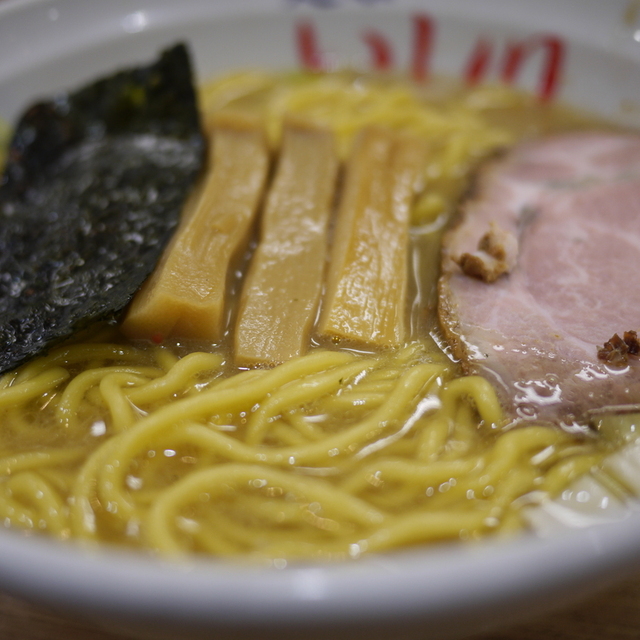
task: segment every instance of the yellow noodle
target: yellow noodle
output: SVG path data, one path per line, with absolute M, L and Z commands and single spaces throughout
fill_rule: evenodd
M 352 376 L 365 372 L 376 363 L 372 360 L 354 362 L 309 376 L 292 382 L 276 391 L 265 401 L 261 405 L 259 409 L 253 413 L 247 425 L 246 442 L 251 445 L 257 445 L 261 443 L 268 426 L 269 421 L 285 409 L 311 402 L 321 396 L 331 393 L 347 382 Z
M 309 441 L 301 435 L 300 432 L 290 427 L 281 420 L 278 420 L 271 423 L 270 430 L 276 440 L 286 446 L 299 446 L 304 444 Z
M 23 504 L 16 500 L 2 487 L 0 491 L 0 517 L 5 527 L 12 526 L 18 527 L 22 529 L 33 529 L 37 516 L 33 508 Z
M 121 489 L 125 472 L 126 462 L 134 456 L 136 451 L 144 448 L 151 441 L 176 423 L 212 414 L 230 411 L 241 411 L 246 407 L 250 407 L 264 397 L 271 389 L 279 387 L 298 378 L 330 366 L 335 366 L 351 359 L 349 354 L 325 352 L 317 352 L 307 356 L 293 359 L 257 378 L 253 377 L 251 383 L 224 389 L 225 393 L 220 393 L 219 386 L 204 392 L 196 397 L 191 397 L 171 404 L 140 420 L 136 427 L 114 439 L 113 457 L 107 462 L 102 472 L 103 479 L 101 485 L 118 505 L 123 515 L 131 514 L 136 508 L 125 496 Z
M 59 348 L 54 350 L 48 355 L 30 362 L 20 370 L 17 381 L 22 382 L 30 379 L 49 368 L 53 366 L 67 366 L 96 358 L 103 360 L 119 360 L 139 362 L 142 355 L 141 351 L 134 348 L 113 344 L 78 344 Z
M 98 535 L 95 512 L 92 503 L 96 486 L 98 473 L 105 460 L 112 450 L 117 441 L 113 439 L 106 442 L 88 457 L 78 474 L 68 501 L 70 505 L 70 525 L 74 537 L 88 539 L 95 539 Z
M 478 473 L 472 475 L 465 481 L 457 482 L 454 486 L 446 488 L 446 492 L 438 494 L 432 500 L 434 506 L 439 504 L 463 499 L 470 494 L 476 497 L 491 498 L 494 494 L 496 489 L 508 475 L 511 469 L 515 468 L 535 452 L 567 439 L 566 435 L 552 428 L 531 426 L 507 432 L 499 436 L 495 444 L 487 453 L 487 461 L 486 466 L 480 469 Z
M 170 349 L 159 347 L 154 350 L 154 354 L 155 360 L 158 365 L 162 370 L 166 372 L 170 371 L 173 366 L 180 360 Z
M 160 401 L 185 389 L 192 378 L 204 371 L 218 370 L 224 359 L 219 354 L 197 353 L 192 353 L 176 361 L 167 371 L 163 377 L 129 390 L 126 394 L 131 402 L 137 404 L 146 404 Z
M 552 496 L 556 496 L 574 479 L 584 474 L 602 461 L 602 455 L 593 454 L 591 455 L 579 455 L 568 460 L 561 461 L 546 473 L 543 481 L 540 486 L 541 489 L 547 492 Z
M 73 485 L 77 471 L 77 467 L 67 468 L 60 468 L 40 467 L 37 472 L 55 488 L 56 488 L 61 495 L 67 496 L 71 493 L 71 489 Z
M 110 373 L 102 378 L 99 385 L 101 394 L 109 411 L 111 422 L 111 427 L 114 432 L 118 433 L 133 426 L 136 419 L 134 408 L 132 404 L 123 391 L 123 386 L 140 385 L 146 383 L 149 379 L 127 373 Z
M 308 416 L 299 410 L 290 410 L 284 415 L 284 419 L 295 428 L 308 440 L 318 440 L 324 436 L 324 432 L 321 426 L 314 424 L 308 417 Z
M 446 384 L 441 395 L 443 406 L 450 407 L 450 416 L 458 406 L 459 399 L 466 396 L 472 399 L 479 414 L 484 423 L 488 426 L 501 424 L 503 420 L 502 409 L 494 391 L 490 384 L 486 379 L 479 376 L 465 376 L 451 381 Z
M 2 409 L 25 403 L 39 397 L 55 388 L 65 381 L 69 378 L 69 373 L 64 369 L 60 367 L 56 367 L 42 371 L 40 374 L 29 379 L 25 382 L 0 390 L 0 409 Z
M 39 475 L 30 471 L 13 475 L 5 484 L 4 490 L 10 492 L 11 497 L 22 499 L 34 509 L 34 514 L 37 519 L 32 525 L 37 529 L 45 529 L 55 537 L 67 537 L 68 533 L 67 526 L 66 507 L 57 491 L 45 480 Z
M 77 422 L 80 406 L 85 395 L 91 387 L 99 385 L 104 377 L 110 374 L 117 373 L 132 374 L 152 378 L 161 374 L 156 368 L 146 367 L 118 366 L 106 367 L 91 368 L 81 373 L 72 379 L 65 389 L 58 404 L 56 411 L 57 418 L 63 427 L 67 427 L 73 429 L 77 429 Z
M 474 511 L 458 511 L 452 510 L 410 514 L 405 516 L 399 517 L 382 527 L 359 545 L 369 552 L 380 551 L 404 545 L 457 537 L 463 532 L 471 533 L 488 528 L 487 518 L 489 511 L 485 508 Z
M 209 527 L 206 531 L 200 526 L 195 531 L 190 532 L 197 546 L 210 554 L 217 556 L 229 556 L 241 554 L 242 548 L 238 543 L 237 538 L 230 540 L 222 534 L 226 529 L 227 522 L 220 522 L 215 528 Z
M 181 553 L 181 547 L 177 545 L 171 530 L 172 515 L 184 504 L 197 498 L 199 494 L 205 491 L 214 496 L 226 487 L 244 485 L 255 483 L 256 489 L 268 485 L 281 487 L 307 501 L 318 501 L 331 511 L 339 514 L 348 519 L 364 525 L 380 523 L 385 516 L 366 503 L 338 490 L 321 480 L 301 477 L 268 467 L 249 465 L 228 464 L 195 473 L 172 486 L 155 502 L 149 514 L 145 529 L 147 539 L 153 548 L 171 553 Z
M 252 453 L 258 460 L 275 464 L 291 464 L 292 459 L 297 464 L 311 464 L 330 460 L 344 454 L 354 454 L 362 449 L 366 442 L 379 437 L 388 424 L 400 418 L 413 399 L 417 397 L 419 392 L 437 373 L 434 369 L 434 365 L 419 365 L 409 370 L 398 382 L 394 392 L 379 409 L 370 416 L 338 433 L 327 436 L 323 440 L 299 446 L 278 448 L 271 447 L 262 451 L 253 449 Z
M 406 482 L 424 485 L 425 488 L 432 485 L 441 483 L 453 477 L 457 477 L 463 474 L 468 474 L 479 466 L 480 460 L 463 460 L 434 462 L 429 464 L 409 461 L 405 459 L 387 459 L 382 461 L 370 463 L 347 479 L 342 485 L 343 489 L 349 493 L 358 493 L 371 485 L 370 479 L 374 478 L 382 483 L 393 482 Z
M 84 453 L 81 448 L 64 448 L 66 449 L 48 450 L 21 453 L 1 458 L 0 461 L 0 476 L 9 476 L 20 471 L 52 466 L 68 464 L 80 460 Z
M 354 391 L 335 396 L 324 403 L 325 409 L 330 413 L 339 415 L 349 410 L 359 409 L 365 411 L 367 411 L 379 406 L 386 399 L 386 394 L 382 392 L 370 392 L 365 391 L 358 393 Z
M 251 382 L 255 381 L 268 375 L 270 371 L 261 369 L 255 369 L 253 370 L 245 371 L 238 373 L 232 377 L 220 380 L 215 383 L 215 387 L 217 392 L 224 390 L 242 387 Z
M 436 459 L 445 446 L 450 434 L 453 424 L 452 420 L 441 411 L 429 421 L 425 421 L 421 433 L 417 447 L 417 457 L 421 460 L 429 461 Z
M 99 385 L 116 431 L 124 430 L 98 445 L 79 471 L 69 495 L 69 513 L 48 524 L 33 506 L 2 494 L 0 510 L 16 526 L 32 526 L 36 517 L 59 536 L 70 530 L 73 536 L 98 540 L 105 522 L 113 532 L 140 522 L 143 537 L 169 554 L 199 549 L 224 555 L 247 553 L 319 554 L 328 557 L 345 557 L 359 544 L 370 550 L 446 537 L 472 536 L 518 523 L 504 511 L 515 498 L 533 489 L 543 470 L 517 466 L 534 452 L 552 446 L 570 445 L 568 436 L 545 427 L 530 427 L 501 433 L 485 454 L 461 457 L 479 437 L 477 424 L 498 424 L 502 418 L 493 390 L 478 379 L 466 379 L 464 385 L 451 380 L 440 389 L 440 378 L 448 373 L 444 365 L 421 363 L 415 346 L 410 353 L 359 360 L 346 353 L 319 352 L 267 371 L 249 371 L 219 382 L 196 396 L 169 402 L 201 372 L 220 366 L 220 357 L 189 357 L 178 361 L 161 377 L 158 370 L 114 364 L 89 375 L 82 373 L 68 385 L 54 409 L 58 414 L 79 409 L 88 387 Z M 292 503 L 266 500 L 259 495 L 239 497 L 232 512 L 200 521 L 187 516 L 184 509 L 205 491 L 213 503 L 220 486 L 237 486 L 250 475 L 278 486 L 282 494 L 305 495 L 300 499 L 319 504 L 324 516 Z M 201 462 L 182 471 L 177 481 L 156 487 L 154 477 L 167 466 L 161 455 L 145 473 L 145 490 L 128 488 L 125 478 L 151 446 L 179 451 L 189 446 Z M 327 409 L 343 394 L 366 397 L 382 385 L 384 401 L 375 407 L 359 405 L 349 425 L 326 432 Z M 26 457 L 4 459 L 5 475 L 23 469 L 56 468 L 55 453 L 35 452 Z M 393 440 L 422 397 L 429 398 L 439 393 L 439 409 L 416 419 L 410 430 L 417 432 L 413 440 Z M 583 455 L 555 463 L 549 484 L 562 486 L 562 479 L 593 463 Z M 251 423 L 253 419 L 269 426 L 269 445 L 250 443 Z M 402 510 L 423 499 L 430 486 L 439 489 L 427 502 L 429 512 L 400 516 Z M 131 395 L 140 403 L 170 404 L 146 417 L 139 417 Z M 224 432 L 224 416 L 239 416 L 248 415 L 247 425 Z M 291 475 L 291 464 L 307 473 L 317 468 L 327 479 Z M 384 533 L 362 519 L 365 513 L 385 520 Z M 52 482 L 39 475 L 23 485 L 44 483 L 50 496 L 54 491 Z M 358 472 L 354 466 L 358 451 L 373 459 Z M 249 523 L 256 518 L 266 524 L 258 540 Z M 354 523 L 354 504 L 358 505 L 361 520 Z M 224 528 L 226 535 L 215 533 L 214 521 Z M 81 448 L 68 461 L 86 456 Z M 494 495 L 482 495 L 486 487 L 494 487 Z M 385 443 L 368 452 L 371 443 Z M 196 422 L 213 418 L 213 425 Z M 159 520 L 163 522 L 154 538 L 154 531 Z M 362 529 L 354 540 L 353 527 Z M 393 458 L 401 451 L 409 458 Z M 18 385 L 31 384 L 31 377 Z

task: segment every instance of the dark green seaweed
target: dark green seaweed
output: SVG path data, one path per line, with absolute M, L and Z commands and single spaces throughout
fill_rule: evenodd
M 6 372 L 94 321 L 117 317 L 155 266 L 178 221 L 180 211 L 202 164 L 204 146 L 188 54 L 184 45 L 176 45 L 150 66 L 122 71 L 79 90 L 32 106 L 25 112 L 16 127 L 0 189 L 0 372 Z

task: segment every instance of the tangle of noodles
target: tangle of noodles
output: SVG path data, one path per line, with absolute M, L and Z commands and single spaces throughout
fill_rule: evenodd
M 71 344 L 66 344 L 0 379 L 0 516 L 6 527 L 47 532 L 61 539 L 74 538 L 141 546 L 167 554 L 204 553 L 255 558 L 343 558 L 434 540 L 473 539 L 489 533 L 507 533 L 522 527 L 521 504 L 557 494 L 573 479 L 600 463 L 608 448 L 594 439 L 581 440 L 554 427 L 537 425 L 507 430 L 493 387 L 480 377 L 464 377 L 433 340 L 434 314 L 427 311 L 432 303 L 440 234 L 474 163 L 494 149 L 528 135 L 586 124 L 583 118 L 504 89 L 453 90 L 430 98 L 398 81 L 365 79 L 348 74 L 280 77 L 254 73 L 229 76 L 206 87 L 201 100 L 207 113 L 232 108 L 262 112 L 273 146 L 277 148 L 282 114 L 292 112 L 333 127 L 344 151 L 363 124 L 380 122 L 430 138 L 432 151 L 425 172 L 425 190 L 414 211 L 414 282 L 410 341 L 399 350 L 364 354 L 335 345 L 315 345 L 308 354 L 271 369 L 233 370 L 227 336 L 222 344 L 193 350 L 184 345 L 136 345 L 125 341 L 114 327 L 100 327 Z
M 358 556 L 362 553 L 441 538 L 474 538 L 490 531 L 509 531 L 521 525 L 514 499 L 534 491 L 556 494 L 572 479 L 600 461 L 603 451 L 594 443 L 579 443 L 559 429 L 542 425 L 503 431 L 501 410 L 492 387 L 480 377 L 454 378 L 455 366 L 418 340 L 395 353 L 363 356 L 345 351 L 319 349 L 272 369 L 246 371 L 227 377 L 221 355 L 195 352 L 178 359 L 167 348 L 139 349 L 108 342 L 87 342 L 63 347 L 3 378 L 0 400 L 4 413 L 0 465 L 0 514 L 7 525 L 47 531 L 56 536 L 136 543 L 167 553 L 202 551 L 219 555 L 244 555 L 270 558 Z M 31 445 L 16 453 L 14 439 Z

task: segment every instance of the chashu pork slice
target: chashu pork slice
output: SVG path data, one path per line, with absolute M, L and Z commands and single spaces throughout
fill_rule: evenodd
M 512 419 L 537 419 L 570 425 L 585 422 L 590 413 L 640 403 L 640 362 L 631 343 L 629 355 L 615 350 L 610 360 L 599 358 L 599 350 L 616 334 L 640 330 L 640 295 L 636 286 L 640 272 L 640 136 L 630 134 L 586 133 L 565 135 L 524 144 L 482 167 L 473 194 L 463 206 L 458 224 L 445 236 L 439 292 L 439 312 L 442 329 L 455 355 L 461 359 L 468 373 L 480 373 L 495 385 Z

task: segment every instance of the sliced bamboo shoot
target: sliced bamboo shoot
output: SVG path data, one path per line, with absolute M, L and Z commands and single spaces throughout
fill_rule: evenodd
M 225 115 L 219 117 L 213 129 L 208 171 L 184 212 L 182 221 L 156 269 L 135 297 L 122 326 L 124 333 L 131 337 L 161 339 L 171 336 L 217 342 L 223 334 L 225 322 L 225 296 L 228 271 L 234 260 L 246 247 L 253 222 L 260 203 L 268 171 L 269 157 L 266 141 L 261 127 L 254 121 L 238 116 Z
M 327 233 L 338 169 L 338 162 L 333 135 L 326 131 L 301 124 L 287 123 L 285 127 L 281 154 L 274 182 L 268 195 L 262 221 L 261 237 L 246 278 L 241 297 L 235 337 L 236 362 L 241 365 L 276 364 L 305 352 L 316 316 L 322 287 L 327 247 Z
M 416 185 L 425 167 L 425 145 L 417 140 L 401 136 L 385 129 L 372 127 L 363 131 L 357 140 L 347 168 L 344 189 L 339 207 L 325 295 L 319 325 L 319 334 L 335 339 L 344 339 L 374 347 L 386 347 L 400 345 L 405 337 L 408 257 L 408 233 L 411 207 Z

